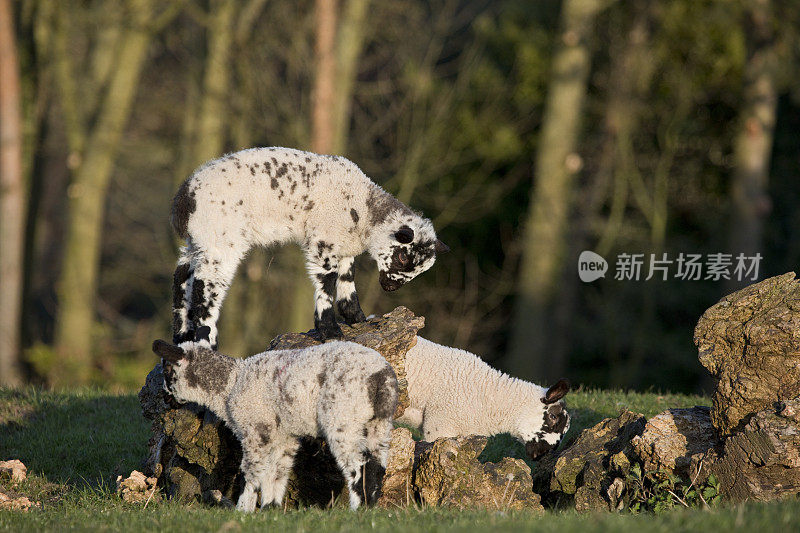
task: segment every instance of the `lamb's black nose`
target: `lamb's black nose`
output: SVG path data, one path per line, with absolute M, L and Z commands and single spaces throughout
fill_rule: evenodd
M 394 291 L 401 287 L 403 284 L 402 282 L 389 278 L 385 273 L 381 272 L 379 275 L 379 281 L 381 286 L 384 291 L 390 292 Z

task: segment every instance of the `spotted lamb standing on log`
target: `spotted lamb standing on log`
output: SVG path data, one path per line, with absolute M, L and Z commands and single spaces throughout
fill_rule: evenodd
M 324 437 L 345 479 L 350 495 L 350 506 L 354 509 L 363 503 L 374 504 L 379 496 L 388 455 L 392 422 L 398 395 L 396 376 L 390 365 L 378 352 L 355 343 L 336 341 L 301 349 L 268 351 L 243 359 L 230 358 L 208 348 L 206 343 L 186 341 L 177 346 L 157 339 L 153 344 L 153 351 L 162 358 L 166 391 L 180 402 L 194 402 L 209 409 L 227 425 L 241 442 L 243 454 L 241 468 L 246 483 L 236 508 L 248 512 L 254 511 L 259 490 L 261 506 L 281 505 L 301 436 Z M 205 339 L 210 331 L 208 327 L 201 327 L 195 340 Z
M 354 285 L 354 257 L 367 250 L 378 264 L 380 284 L 384 290 L 393 291 L 431 267 L 437 253 L 447 251 L 447 246 L 437 239 L 431 222 L 412 211 L 374 183 L 353 163 L 343 157 L 320 155 L 291 149 L 274 147 L 243 150 L 209 162 L 197 169 L 181 186 L 173 201 L 171 222 L 177 234 L 186 241 L 174 275 L 173 300 L 173 343 L 185 341 L 189 331 L 205 325 L 211 328 L 210 342 L 213 349 L 217 346 L 216 323 L 221 305 L 238 265 L 249 249 L 256 245 L 267 246 L 278 243 L 297 242 L 304 250 L 308 271 L 315 288 L 315 327 L 323 338 L 341 337 L 341 330 L 335 319 L 334 302 L 345 323 L 351 324 L 365 320 Z
M 509 376 L 491 367 L 475 354 L 455 348 L 439 345 L 418 336 L 416 345 L 406 353 L 405 364 L 410 405 L 398 421 L 421 428 L 425 441 L 432 441 L 438 438 L 474 435 L 491 435 L 507 432 L 525 444 L 527 454 L 534 460 L 556 447 L 569 428 L 570 418 L 562 399 L 569 390 L 569 382 L 563 378 L 547 389 L 526 381 Z

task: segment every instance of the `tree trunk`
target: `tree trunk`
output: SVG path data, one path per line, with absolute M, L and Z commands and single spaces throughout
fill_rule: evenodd
M 357 73 L 358 61 L 362 51 L 364 42 L 365 26 L 369 4 L 369 0 L 348 0 L 343 15 L 336 40 L 336 54 L 335 91 L 333 105 L 333 132 L 332 152 L 338 154 L 346 154 L 354 84 Z
M 763 221 L 771 209 L 771 202 L 767 192 L 770 158 L 773 141 L 773 133 L 776 120 L 777 94 L 775 75 L 777 63 L 771 0 L 754 0 L 748 4 L 746 29 L 748 37 L 748 58 L 745 66 L 743 100 L 738 133 L 734 141 L 734 170 L 731 187 L 732 218 L 730 228 L 730 252 L 735 256 L 742 253 L 746 256 L 753 256 L 763 250 Z M 753 281 L 732 279 L 726 288 L 731 291 L 742 287 Z
M 520 268 L 517 300 L 515 306 L 513 326 L 506 367 L 513 374 L 523 378 L 551 377 L 550 361 L 546 357 L 546 341 L 549 328 L 550 314 L 567 249 L 568 219 L 571 202 L 573 179 L 582 165 L 577 151 L 583 103 L 585 99 L 590 65 L 590 50 L 587 42 L 591 35 L 593 22 L 603 3 L 598 0 L 565 0 L 562 9 L 561 31 L 558 46 L 553 59 L 552 75 L 545 107 L 541 134 L 535 164 L 535 181 L 529 210 L 524 226 L 522 263 Z
M 198 122 L 198 128 L 194 148 L 194 159 L 197 164 L 221 156 L 225 145 L 225 133 L 229 84 L 231 76 L 231 46 L 233 39 L 233 22 L 237 4 L 232 0 L 214 0 L 211 4 L 211 9 L 207 32 L 208 50 Z
M 316 22 L 316 71 L 312 101 L 312 137 L 311 142 L 312 150 L 318 153 L 328 154 L 333 150 L 334 130 L 334 101 L 336 74 L 335 40 L 336 30 L 336 0 L 316 0 L 315 4 L 316 8 L 315 18 Z
M 130 8 L 134 20 L 125 30 L 116 64 L 108 89 L 104 95 L 95 126 L 87 138 L 82 160 L 74 173 L 69 190 L 69 212 L 64 259 L 58 289 L 59 306 L 56 318 L 55 345 L 60 358 L 58 371 L 53 377 L 55 383 L 85 383 L 90 376 L 94 302 L 96 288 L 106 193 L 120 141 L 130 114 L 141 71 L 145 62 L 151 37 L 145 27 L 152 10 L 151 0 L 132 0 Z
M 779 402 L 800 397 L 800 322 L 795 302 L 800 298 L 800 281 L 796 280 L 794 271 L 780 276 L 773 277 L 726 296 L 703 313 L 695 328 L 694 341 L 698 349 L 700 363 L 710 372 L 716 385 L 713 397 L 712 422 L 720 435 L 729 435 L 744 424 L 750 414 L 769 408 Z
M 0 0 L 0 92 L 0 288 L 0 367 L 0 386 L 14 386 L 20 384 L 21 378 L 19 365 L 20 349 L 25 218 L 24 187 L 22 164 L 22 148 L 21 107 L 19 68 L 13 23 L 13 13 L 10 0 Z
M 311 138 L 311 148 L 313 152 L 325 154 L 332 153 L 334 140 L 334 103 L 336 67 L 335 45 L 336 27 L 336 0 L 315 0 L 315 32 L 316 36 L 315 55 L 315 73 L 312 97 Z M 313 291 L 305 273 L 305 261 L 300 253 L 290 253 L 295 264 L 294 287 L 288 327 L 292 331 L 302 331 L 308 329 L 312 315 L 309 311 L 313 301 Z

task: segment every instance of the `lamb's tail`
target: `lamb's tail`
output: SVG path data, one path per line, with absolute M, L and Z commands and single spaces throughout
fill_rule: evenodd
M 172 227 L 179 236 L 183 239 L 188 239 L 188 223 L 191 216 L 194 212 L 196 208 L 195 193 L 190 187 L 190 183 L 191 177 L 181 185 L 173 199 L 170 219 Z
M 398 401 L 398 385 L 396 375 L 388 362 L 383 369 L 372 374 L 368 379 L 368 397 L 373 409 L 373 417 L 365 423 L 366 450 L 370 456 L 377 460 L 377 464 L 385 467 L 388 459 L 389 443 L 393 426 L 392 422 Z
M 369 400 L 373 409 L 373 419 L 391 420 L 396 409 L 398 398 L 398 385 L 396 376 L 392 368 L 387 364 L 383 369 L 372 374 L 368 379 L 368 394 Z

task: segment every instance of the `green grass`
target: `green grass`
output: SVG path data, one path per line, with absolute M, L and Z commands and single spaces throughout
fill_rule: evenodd
M 151 501 L 146 508 L 120 501 L 113 492 L 113 478 L 139 468 L 146 451 L 149 423 L 142 418 L 135 394 L 116 395 L 94 390 L 66 392 L 45 392 L 35 389 L 16 391 L 0 390 L 0 459 L 20 458 L 29 468 L 29 479 L 18 487 L 0 487 L 0 491 L 26 495 L 41 503 L 41 508 L 25 513 L 0 510 L 0 530 L 19 531 L 242 531 L 272 529 L 279 531 L 357 531 L 362 530 L 435 531 L 514 530 L 568 532 L 633 530 L 674 532 L 743 529 L 766 531 L 800 531 L 800 504 L 799 500 L 703 510 L 678 510 L 658 515 L 603 514 L 581 515 L 574 512 L 549 511 L 543 516 L 525 512 L 461 511 L 444 509 L 364 510 L 355 513 L 339 510 L 307 509 L 285 513 L 275 510 L 243 515 L 234 511 Z M 707 399 L 682 395 L 594 391 L 579 391 L 570 394 L 569 409 L 573 416 L 572 437 L 582 429 L 626 408 L 651 416 L 667 408 L 708 404 Z M 511 443 L 499 437 L 492 441 L 494 455 L 508 454 Z
M 19 531 L 176 531 L 306 531 L 401 531 L 405 533 L 419 531 L 538 531 L 558 533 L 623 530 L 657 532 L 746 530 L 751 531 L 797 531 L 800 526 L 800 502 L 794 501 L 766 504 L 748 504 L 735 507 L 720 507 L 708 511 L 694 510 L 677 510 L 659 515 L 603 514 L 582 515 L 575 512 L 549 512 L 542 516 L 527 512 L 462 511 L 444 509 L 366 510 L 357 511 L 308 509 L 288 512 L 273 510 L 244 515 L 232 510 L 211 509 L 170 503 L 150 504 L 147 509 L 120 502 L 112 493 L 86 489 L 73 492 L 59 503 L 26 513 L 0 511 L 0 530 Z
M 139 467 L 147 452 L 147 441 L 149 437 L 149 422 L 143 419 L 136 394 L 113 394 L 90 389 L 71 392 L 46 392 L 31 388 L 20 391 L 0 390 L 0 458 L 19 458 L 33 472 L 53 482 L 75 485 L 86 484 L 95 487 L 114 480 L 117 474 L 127 473 Z

